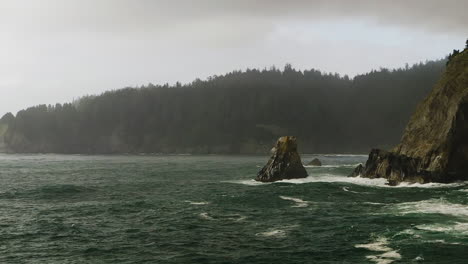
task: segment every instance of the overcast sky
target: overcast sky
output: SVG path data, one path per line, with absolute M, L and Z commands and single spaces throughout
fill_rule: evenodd
M 0 0 L 0 116 L 9 111 L 14 113 L 25 107 L 45 103 L 67 102 L 86 94 L 98 94 L 107 90 L 150 83 L 158 84 L 190 81 L 239 69 L 268 67 L 274 65 L 282 68 L 286 62 L 301 70 L 313 68 L 352 76 L 382 67 L 399 67 L 428 59 L 442 58 L 455 48 L 462 49 L 468 34 L 468 0 L 307 0 L 285 1 L 273 0 L 54 0 Z

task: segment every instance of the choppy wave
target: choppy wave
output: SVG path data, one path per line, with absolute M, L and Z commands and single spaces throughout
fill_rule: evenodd
M 417 225 L 416 228 L 420 230 L 422 230 L 434 232 L 440 232 L 447 233 L 455 235 L 468 235 L 468 223 L 467 223 L 456 222 L 452 224 L 433 224 Z
M 271 228 L 266 231 L 257 233 L 254 235 L 264 237 L 283 238 L 286 237 L 289 232 L 299 227 L 299 225 L 291 225 L 287 226 L 284 226 L 280 228 Z
M 216 215 L 211 215 L 206 212 L 203 212 L 199 214 L 199 217 L 205 220 L 209 220 L 212 221 L 217 220 L 238 222 L 243 221 L 248 218 L 246 216 L 238 214 L 222 215 L 214 216 Z
M 370 251 L 381 252 L 385 252 L 381 254 L 371 255 L 366 256 L 366 258 L 378 264 L 389 264 L 400 259 L 401 259 L 401 254 L 398 253 L 398 250 L 394 250 L 393 248 L 389 247 L 389 243 L 387 238 L 383 237 L 378 237 L 373 241 L 367 244 L 358 244 L 354 246 L 357 248 L 362 248 L 366 249 Z
M 208 202 L 197 202 L 186 200 L 185 202 L 190 204 L 193 205 L 206 205 L 210 203 Z
M 390 206 L 394 208 L 399 212 L 397 213 L 402 215 L 415 213 L 432 214 L 439 214 L 450 215 L 460 217 L 468 217 L 468 205 L 451 203 L 444 199 L 432 199 L 428 200 L 424 200 L 415 202 L 411 202 L 401 203 L 394 205 Z
M 214 218 L 210 216 L 207 212 L 203 212 L 199 214 L 199 217 L 206 220 L 215 220 Z
M 357 194 L 361 192 L 357 192 L 349 190 L 349 188 L 347 187 L 342 187 L 343 191 L 352 193 L 356 193 Z
M 286 236 L 286 231 L 284 230 L 278 229 L 274 229 L 272 230 L 267 231 L 263 232 L 254 234 L 257 236 L 270 237 L 278 237 L 282 238 Z
M 5 191 L 0 193 L 0 198 L 16 198 L 29 197 L 37 199 L 55 199 L 71 197 L 77 195 L 85 193 L 95 191 L 91 188 L 77 185 L 67 184 L 62 184 L 60 185 L 47 185 L 36 188 L 30 189 L 15 190 Z
M 302 199 L 291 197 L 283 196 L 279 196 L 281 199 L 291 201 L 295 203 L 296 204 L 290 207 L 306 207 L 308 206 L 310 202 L 302 200 Z

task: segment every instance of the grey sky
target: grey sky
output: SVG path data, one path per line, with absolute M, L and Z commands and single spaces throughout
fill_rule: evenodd
M 300 69 L 314 68 L 329 72 L 353 75 L 381 67 L 397 67 L 430 59 L 441 58 L 455 48 L 462 48 L 468 33 L 468 0 L 409 0 L 401 1 L 355 0 L 298 0 L 294 1 L 256 0 L 96 0 L 0 0 L 0 115 L 8 111 L 15 112 L 28 106 L 44 103 L 65 102 L 86 94 L 98 94 L 107 90 L 150 83 L 185 82 L 233 70 L 257 67 L 282 66 L 287 62 Z

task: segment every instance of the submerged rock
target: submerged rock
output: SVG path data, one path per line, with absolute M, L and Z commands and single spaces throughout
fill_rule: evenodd
M 442 77 L 430 93 L 420 104 L 411 118 L 406 128 L 400 144 L 389 152 L 376 149 L 372 150 L 365 165 L 358 166 L 351 176 L 360 176 L 370 178 L 387 178 L 390 185 L 397 185 L 401 182 L 416 182 L 420 183 L 435 182 L 451 182 L 459 180 L 468 180 L 468 49 L 466 49 L 450 61 Z
M 304 178 L 308 176 L 306 171 L 303 165 L 300 157 L 297 151 L 297 147 L 296 138 L 291 136 L 286 136 L 279 138 L 275 146 L 272 150 L 272 156 L 264 167 L 259 171 L 255 180 L 263 182 L 272 182 L 285 179 Z
M 322 166 L 322 165 L 321 161 L 317 158 L 314 159 L 307 164 L 307 165 L 312 166 Z

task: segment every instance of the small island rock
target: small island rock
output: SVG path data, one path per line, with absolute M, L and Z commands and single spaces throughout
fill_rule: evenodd
M 321 161 L 317 158 L 314 159 L 307 164 L 307 165 L 312 166 L 322 166 L 322 165 Z
M 279 138 L 275 146 L 272 150 L 272 156 L 264 167 L 259 171 L 255 180 L 263 182 L 272 182 L 281 180 L 285 179 L 304 178 L 308 176 L 306 171 L 303 165 L 300 157 L 297 151 L 297 145 L 296 138 L 292 136 L 285 136 L 280 138 Z

